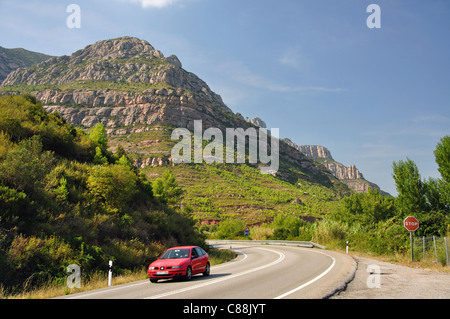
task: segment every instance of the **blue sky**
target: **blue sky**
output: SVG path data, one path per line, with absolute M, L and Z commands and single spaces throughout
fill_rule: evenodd
M 11 48 L 20 47 L 53 55 L 67 55 L 96 41 L 123 36 L 134 36 L 148 41 L 167 56 L 176 53 L 186 70 L 194 73 L 207 82 L 232 110 L 248 117 L 261 117 L 270 128 L 280 128 L 280 137 L 288 137 L 298 144 L 318 144 L 329 148 L 334 158 L 346 165 L 355 164 L 367 178 L 395 196 L 396 192 L 392 176 L 392 162 L 408 158 L 415 161 L 423 178 L 440 177 L 432 154 L 441 137 L 450 134 L 450 2 L 446 0 L 417 1 L 413 0 L 277 0 L 160 0 L 20 1 L 0 0 L 0 46 Z M 68 29 L 66 7 L 73 2 L 81 7 L 81 29 Z M 369 29 L 365 23 L 369 15 L 365 9 L 373 3 L 381 7 L 381 29 Z

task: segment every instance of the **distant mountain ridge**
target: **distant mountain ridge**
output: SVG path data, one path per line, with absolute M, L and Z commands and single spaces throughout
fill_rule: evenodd
M 333 175 L 346 184 L 351 189 L 359 193 L 367 192 L 369 188 L 377 189 L 384 195 L 389 195 L 388 193 L 381 190 L 379 186 L 374 183 L 367 181 L 364 177 L 362 173 L 358 170 L 354 164 L 349 165 L 348 167 L 334 160 L 330 152 L 326 147 L 319 145 L 297 145 L 289 139 L 284 139 L 288 144 L 297 149 L 310 158 L 324 165 L 327 169 L 331 171 Z
M 69 56 L 51 57 L 43 55 L 32 55 L 35 61 L 47 59 L 30 67 L 16 68 L 9 73 L 0 87 L 0 93 L 27 91 L 35 95 L 49 112 L 58 112 L 71 123 L 88 128 L 102 122 L 111 134 L 131 133 L 144 130 L 142 125 L 151 125 L 155 123 L 164 123 L 193 130 L 193 120 L 202 119 L 204 128 L 215 127 L 222 129 L 229 127 L 266 127 L 265 121 L 257 117 L 246 121 L 239 113 L 235 114 L 225 104 L 220 96 L 212 91 L 206 83 L 194 74 L 183 69 L 181 61 L 173 54 L 167 57 L 145 40 L 130 37 L 119 38 L 99 41 L 73 53 Z M 346 166 L 334 160 L 328 148 L 318 145 L 297 145 L 286 138 L 280 146 L 288 161 L 315 174 L 321 174 L 325 172 L 307 159 L 320 163 L 335 177 L 357 192 L 366 192 L 370 186 L 379 189 L 377 185 L 366 181 L 355 165 Z M 169 158 L 157 158 L 156 162 L 164 163 L 171 162 Z M 139 163 L 155 162 L 152 158 L 139 160 Z M 299 154 L 294 154 L 287 145 L 299 151 Z
M 27 50 L 21 48 L 7 49 L 9 48 L 0 47 L 0 85 L 9 73 L 19 68 L 26 67 L 39 63 L 47 59 L 51 58 L 51 56 L 44 54 Z
M 184 127 L 193 131 L 195 120 L 202 120 L 203 130 L 212 127 L 218 128 L 224 132 L 226 128 L 247 128 L 257 126 L 248 122 L 239 114 L 235 114 L 225 104 L 220 96 L 212 91 L 206 83 L 194 74 L 183 69 L 180 60 L 174 55 L 166 57 L 146 41 L 131 36 L 99 41 L 73 53 L 69 56 L 54 57 L 31 67 L 18 69 L 10 73 L 0 87 L 0 94 L 10 94 L 27 92 L 35 95 L 49 112 L 57 112 L 69 122 L 89 128 L 99 123 L 105 124 L 108 133 L 113 136 L 143 132 L 150 132 L 159 122 L 172 127 Z M 280 179 L 294 183 L 299 179 L 318 182 L 327 187 L 337 187 L 342 194 L 349 190 L 325 168 L 317 164 L 298 151 L 281 141 L 279 146 L 281 167 L 275 175 Z M 138 163 L 170 163 L 171 159 L 166 147 L 159 155 L 157 160 L 146 158 L 154 153 L 137 148 L 135 144 L 129 147 L 139 153 Z M 163 144 L 170 145 L 170 141 L 165 140 Z
M 1 85 L 3 92 L 22 92 L 27 91 L 34 94 L 44 105 L 48 105 L 75 124 L 90 127 L 100 122 L 111 128 L 122 126 L 163 122 L 179 127 L 193 128 L 193 124 L 188 119 L 203 119 L 207 127 L 220 122 L 229 122 L 234 116 L 233 112 L 224 104 L 220 96 L 212 91 L 205 82 L 192 73 L 184 70 L 180 61 L 175 55 L 164 57 L 163 53 L 157 50 L 146 41 L 130 37 L 123 37 L 114 39 L 99 41 L 73 53 L 69 56 L 54 57 L 30 68 L 20 68 L 10 73 Z M 81 110 L 79 106 L 90 107 Z
M 69 56 L 54 57 L 31 68 L 17 70 L 9 74 L 1 86 L 36 86 L 41 91 L 46 88 L 54 88 L 69 92 L 74 86 L 67 85 L 72 83 L 79 84 L 79 88 L 111 89 L 103 85 L 113 81 L 120 84 L 128 83 L 134 90 L 179 88 L 202 96 L 214 103 L 223 111 L 231 113 L 230 109 L 224 104 L 220 96 L 211 91 L 207 84 L 195 75 L 182 69 L 182 64 L 176 56 L 172 55 L 166 58 L 161 51 L 157 50 L 145 40 L 129 37 L 123 37 L 114 39 L 99 41 L 73 53 Z M 58 96 L 54 96 L 53 101 L 48 102 L 76 103 L 76 100 L 70 100 L 68 96 L 59 96 L 62 100 L 58 100 Z M 95 99 L 91 101 L 83 101 L 83 105 L 87 103 L 87 106 L 95 106 Z M 122 91 L 129 91 L 126 86 Z M 114 90 L 114 85 L 110 88 Z

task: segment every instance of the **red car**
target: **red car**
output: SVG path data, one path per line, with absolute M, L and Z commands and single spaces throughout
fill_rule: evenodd
M 197 246 L 182 246 L 178 247 L 174 247 L 167 250 L 155 261 L 149 265 L 147 273 L 150 281 L 155 284 L 159 279 L 178 278 L 183 278 L 187 280 L 191 279 L 193 275 L 201 273 L 205 276 L 208 276 L 210 272 L 210 263 L 208 254 L 201 248 Z

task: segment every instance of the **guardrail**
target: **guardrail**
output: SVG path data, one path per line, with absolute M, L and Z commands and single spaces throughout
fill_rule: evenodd
M 214 244 L 244 244 L 267 245 L 282 245 L 302 247 L 311 248 L 315 248 L 326 249 L 326 247 L 319 244 L 313 242 L 303 241 L 276 240 L 206 240 L 207 243 L 211 245 Z

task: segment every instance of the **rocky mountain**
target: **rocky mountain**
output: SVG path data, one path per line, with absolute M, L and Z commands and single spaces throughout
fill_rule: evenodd
M 20 48 L 9 49 L 0 47 L 0 84 L 6 78 L 9 73 L 19 68 L 23 67 L 27 67 L 36 64 L 45 60 L 51 57 L 51 56 L 36 52 L 30 51 Z
M 298 150 L 299 150 L 308 157 L 319 161 L 327 167 L 333 174 L 333 175 L 342 180 L 347 179 L 364 179 L 362 173 L 352 164 L 348 167 L 334 160 L 330 151 L 326 147 L 318 145 L 301 145 L 297 146 Z
M 71 123 L 88 128 L 100 123 L 105 125 L 109 134 L 116 137 L 127 150 L 137 154 L 135 160 L 140 165 L 171 162 L 169 148 L 168 134 L 151 140 L 157 123 L 167 125 L 164 129 L 170 132 L 170 128 L 183 127 L 193 130 L 193 120 L 202 120 L 203 130 L 212 127 L 220 128 L 224 133 L 225 128 L 245 128 L 261 126 L 261 122 L 248 122 L 239 114 L 235 114 L 225 104 L 220 96 L 212 91 L 206 83 L 194 74 L 183 69 L 182 64 L 174 54 L 167 57 L 145 40 L 129 37 L 122 37 L 97 42 L 75 52 L 69 56 L 54 57 L 31 67 L 17 69 L 9 74 L 0 87 L 0 94 L 9 94 L 27 92 L 36 96 L 48 111 L 57 112 Z M 275 175 L 281 179 L 295 183 L 299 178 L 319 183 L 328 187 L 337 187 L 341 193 L 349 190 L 327 170 L 307 157 L 298 150 L 281 141 L 280 146 L 280 168 Z M 128 134 L 147 134 L 137 141 Z
M 347 185 L 351 189 L 359 193 L 368 192 L 369 187 L 371 188 L 378 189 L 383 195 L 390 195 L 383 191 L 374 183 L 367 181 L 364 177 L 362 173 L 358 170 L 354 164 L 347 166 L 334 160 L 330 152 L 326 147 L 318 145 L 297 145 L 289 139 L 284 139 L 288 144 L 297 149 L 308 157 L 322 164 L 336 177 Z
M 311 158 L 316 159 L 321 158 L 333 160 L 330 151 L 326 148 L 322 146 L 316 145 L 299 145 L 301 146 L 296 146 L 300 151 L 308 157 Z
M 258 127 L 265 128 L 267 128 L 267 126 L 265 122 L 260 118 L 258 117 L 256 117 L 252 118 L 246 121 Z
M 124 37 L 110 40 L 100 41 L 75 52 L 70 56 L 55 57 L 29 68 L 21 68 L 10 73 L 2 84 L 2 91 L 17 92 L 30 91 L 46 105 L 52 105 L 48 109 L 55 110 L 75 124 L 90 127 L 100 122 L 111 128 L 124 126 L 162 122 L 179 127 L 192 127 L 189 119 L 203 119 L 205 125 L 222 124 L 229 123 L 236 115 L 224 104 L 220 96 L 210 90 L 207 84 L 194 74 L 184 70 L 180 61 L 175 55 L 164 57 L 163 53 L 155 49 L 146 41 L 129 37 Z

